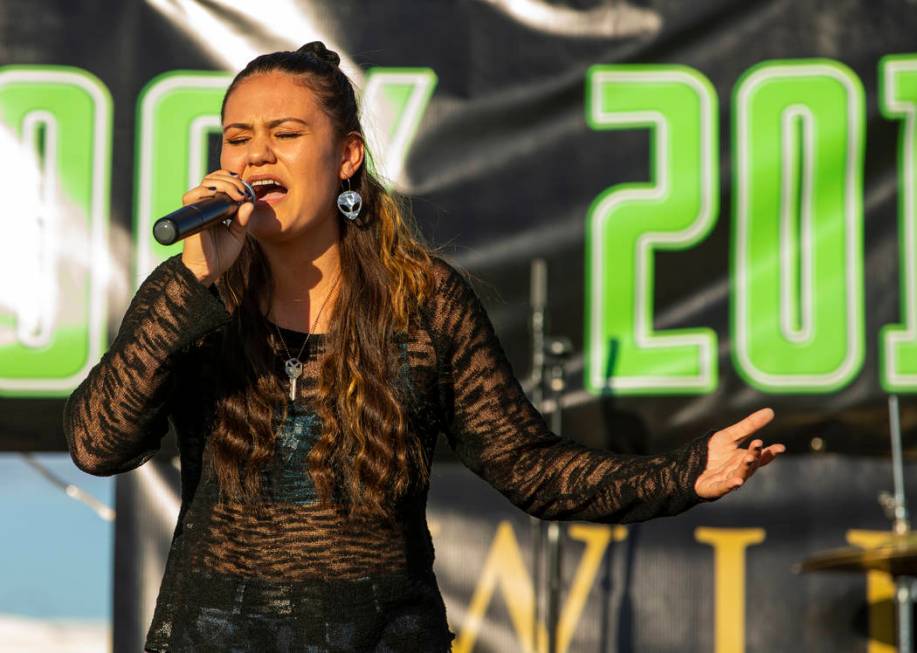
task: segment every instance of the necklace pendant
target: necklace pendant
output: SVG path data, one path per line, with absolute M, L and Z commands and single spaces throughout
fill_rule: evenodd
M 285 361 L 285 370 L 290 382 L 290 397 L 291 401 L 295 401 L 297 380 L 302 375 L 302 363 L 298 357 L 302 355 L 311 336 L 315 329 L 325 305 L 337 286 L 341 276 L 339 271 L 330 290 L 324 299 L 310 330 L 303 343 L 296 358 L 292 357 Z M 275 323 L 274 325 L 281 345 L 285 353 L 290 356 L 290 352 L 288 350 L 279 326 Z
M 296 386 L 298 378 L 302 375 L 302 364 L 297 358 L 289 358 L 285 364 L 285 370 L 290 381 L 290 397 L 291 401 L 295 400 L 296 394 Z

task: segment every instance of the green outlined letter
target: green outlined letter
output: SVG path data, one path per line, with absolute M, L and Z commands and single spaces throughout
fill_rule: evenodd
M 138 103 L 137 128 L 134 230 L 136 235 L 135 282 L 138 286 L 159 263 L 182 249 L 181 242 L 164 247 L 152 238 L 152 225 L 158 218 L 179 208 L 182 195 L 190 188 L 197 185 L 207 172 L 209 133 L 221 133 L 220 110 L 223 95 L 233 76 L 226 73 L 195 71 L 170 71 L 151 80 L 142 91 Z
M 851 382 L 862 366 L 864 351 L 862 197 L 864 126 L 864 94 L 861 83 L 851 69 L 831 60 L 769 61 L 751 68 L 736 85 L 733 106 L 734 188 L 733 243 L 732 352 L 736 369 L 750 385 L 764 392 L 829 393 Z
M 387 187 L 397 186 L 403 171 L 408 152 L 437 83 L 437 76 L 431 68 L 372 68 L 368 70 L 361 102 L 362 111 L 361 120 L 367 139 L 367 147 L 373 158 L 369 161 L 369 165 Z
M 708 328 L 653 330 L 654 251 L 687 249 L 707 236 L 718 215 L 718 112 L 715 92 L 708 79 L 696 70 L 679 65 L 600 65 L 591 67 L 587 74 L 586 115 L 589 125 L 595 130 L 649 128 L 653 139 L 651 182 L 622 184 L 610 187 L 594 200 L 587 215 L 585 288 L 586 292 L 584 385 L 591 393 L 611 392 L 632 394 L 707 393 L 715 389 L 717 381 L 716 334 Z
M 915 123 L 917 112 L 917 55 L 896 55 L 883 57 L 879 65 L 879 95 L 881 112 L 890 120 L 901 120 L 898 150 L 898 164 L 900 276 L 899 287 L 903 324 L 884 326 L 880 335 L 880 382 L 887 392 L 914 392 L 917 388 L 917 211 L 915 207 L 915 185 L 917 181 L 917 161 Z
M 99 359 L 107 342 L 106 284 L 109 255 L 107 248 L 112 120 L 111 93 L 98 78 L 78 68 L 59 66 L 9 66 L 0 68 L 0 141 L 8 166 L 2 173 L 3 182 L 8 184 L 8 210 L 13 217 L 0 264 L 0 273 L 5 280 L 0 308 L 0 395 L 39 397 L 68 396 Z

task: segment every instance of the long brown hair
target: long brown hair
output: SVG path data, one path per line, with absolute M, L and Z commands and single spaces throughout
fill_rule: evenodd
M 393 504 L 416 483 L 428 480 L 428 464 L 419 440 L 410 433 L 399 389 L 391 383 L 394 372 L 393 336 L 407 331 L 421 305 L 432 296 L 431 250 L 422 240 L 403 201 L 390 194 L 366 167 L 366 158 L 349 183 L 363 198 L 362 212 L 356 221 L 341 219 L 340 261 L 341 269 L 340 293 L 333 307 L 325 344 L 315 409 L 323 429 L 308 456 L 308 467 L 320 504 L 346 503 L 350 514 L 391 518 Z M 262 469 L 274 454 L 276 428 L 286 417 L 286 398 L 275 369 L 274 336 L 260 307 L 265 296 L 270 307 L 271 271 L 257 241 L 248 235 L 242 253 L 216 285 L 232 317 L 222 341 L 222 393 L 214 416 L 212 465 L 220 486 L 220 497 L 246 501 L 260 496 Z M 314 92 L 340 138 L 353 131 L 363 135 L 352 83 L 339 67 L 339 56 L 315 41 L 294 52 L 277 52 L 256 57 L 237 75 L 224 96 L 223 104 L 239 83 L 251 75 L 276 71 L 289 72 Z

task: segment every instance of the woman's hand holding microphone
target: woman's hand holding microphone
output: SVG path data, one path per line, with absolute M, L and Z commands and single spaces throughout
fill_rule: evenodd
M 204 284 L 209 287 L 230 267 L 240 254 L 254 206 L 253 201 L 245 201 L 234 213 L 227 229 L 221 224 L 208 228 L 184 238 L 183 242 L 182 263 Z M 221 192 L 238 201 L 244 201 L 247 197 L 245 184 L 236 173 L 221 169 L 210 173 L 203 178 L 201 184 L 187 191 L 182 198 L 182 203 L 186 206 L 213 196 Z

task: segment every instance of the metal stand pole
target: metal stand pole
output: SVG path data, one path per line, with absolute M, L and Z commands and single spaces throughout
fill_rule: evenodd
M 547 523 L 547 557 L 548 575 L 547 630 L 548 653 L 557 653 L 557 633 L 558 629 L 562 578 L 561 569 L 562 561 L 561 528 L 558 522 L 552 521 Z
M 561 528 L 559 522 L 551 521 L 548 526 L 547 552 L 548 556 L 548 606 L 547 615 L 548 653 L 557 653 L 557 637 L 562 587 L 562 545 Z M 561 404 L 566 384 L 565 379 L 565 370 L 566 362 L 572 352 L 572 344 L 568 338 L 562 337 L 549 338 L 547 344 L 547 351 L 550 363 L 548 383 L 554 404 L 554 408 L 551 414 L 550 424 L 552 432 L 557 435 L 562 435 L 562 413 Z
M 544 415 L 545 411 L 545 384 L 550 388 L 554 406 L 549 422 L 552 432 L 561 436 L 562 424 L 561 402 L 565 386 L 565 365 L 572 351 L 572 344 L 568 338 L 561 337 L 547 338 L 545 334 L 545 310 L 547 303 L 547 265 L 544 259 L 539 258 L 532 261 L 530 298 L 532 337 L 532 379 L 531 401 Z M 546 624 L 548 639 L 548 653 L 556 653 L 562 582 L 562 541 L 560 524 L 556 522 L 545 522 L 536 518 L 530 518 L 533 549 L 533 585 L 534 591 L 532 645 L 538 650 L 540 624 Z
M 911 598 L 912 594 L 912 577 L 901 576 L 896 579 L 896 598 L 898 622 L 898 641 L 899 639 L 898 651 L 902 653 L 912 653 L 912 602 Z
M 544 353 L 545 309 L 547 302 L 547 265 L 545 259 L 537 258 L 532 261 L 530 271 L 530 297 L 532 340 L 532 370 L 531 374 L 532 386 L 530 400 L 544 414 Z M 538 646 L 539 632 L 539 624 L 543 623 L 542 561 L 545 536 L 544 522 L 536 517 L 530 517 L 530 528 L 533 557 L 533 588 L 534 592 L 532 630 L 532 641 L 536 651 Z
M 888 398 L 894 490 L 894 531 L 896 535 L 905 535 L 909 530 L 909 519 L 904 488 L 903 458 L 899 414 L 898 397 L 893 394 Z M 896 580 L 896 597 L 898 629 L 898 650 L 902 653 L 913 653 L 912 595 L 914 578 L 900 575 Z

